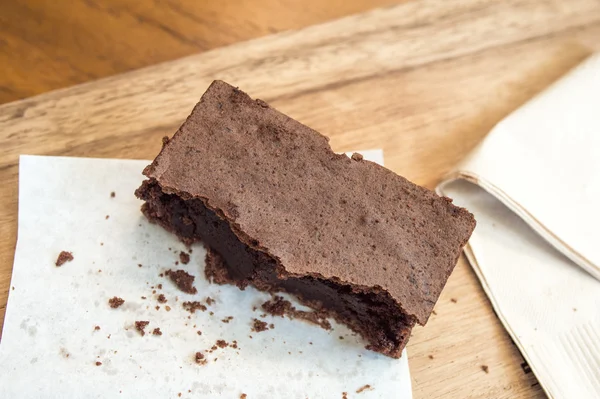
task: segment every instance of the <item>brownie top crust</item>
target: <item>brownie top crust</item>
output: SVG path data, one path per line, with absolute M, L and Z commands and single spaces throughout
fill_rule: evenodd
M 352 285 L 356 290 L 388 292 L 406 314 L 425 324 L 457 260 L 475 225 L 474 217 L 467 210 L 452 205 L 451 201 L 359 156 L 349 157 L 332 152 L 326 137 L 270 107 L 264 101 L 251 99 L 248 95 L 224 82 L 214 81 L 172 139 L 166 141 L 158 157 L 143 171 L 146 176 L 156 179 L 164 192 L 178 195 L 185 199 L 198 198 L 229 223 L 239 239 L 251 247 L 269 253 L 290 275 L 323 278 Z

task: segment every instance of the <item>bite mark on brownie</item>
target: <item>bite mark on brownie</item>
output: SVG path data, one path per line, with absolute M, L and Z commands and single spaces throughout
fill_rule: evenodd
M 56 266 L 59 267 L 63 265 L 64 263 L 72 261 L 74 258 L 72 254 L 72 252 L 65 251 L 61 251 L 55 263 Z
M 326 330 L 331 330 L 332 328 L 331 324 L 327 319 L 327 313 L 322 311 L 304 311 L 298 310 L 287 300 L 280 296 L 274 296 L 271 300 L 267 301 L 261 305 L 262 309 L 271 315 L 283 317 L 284 315 L 291 319 L 301 319 L 317 325 Z
M 135 328 L 143 337 L 145 334 L 145 329 L 146 327 L 149 323 L 149 321 L 135 321 Z
M 197 294 L 197 289 L 193 285 L 194 279 L 195 281 L 195 276 L 192 275 L 183 270 L 167 270 L 165 273 L 175 284 L 180 290 L 186 293 L 191 294 Z
M 108 302 L 110 307 L 114 309 L 118 308 L 123 305 L 125 301 L 122 298 L 115 296 L 114 297 L 109 299 Z

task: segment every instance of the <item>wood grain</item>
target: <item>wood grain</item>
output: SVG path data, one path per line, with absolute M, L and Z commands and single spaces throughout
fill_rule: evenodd
M 520 0 L 475 0 L 445 1 L 413 1 L 293 32 L 286 32 L 48 94 L 0 107 L 0 131 L 4 132 L 0 149 L 0 274 L 0 303 L 6 303 L 16 235 L 18 154 L 35 154 L 153 159 L 160 147 L 160 137 L 174 132 L 211 81 L 216 78 L 227 80 L 330 137 L 333 150 L 346 151 L 361 148 L 383 148 L 387 166 L 412 180 L 431 187 L 481 140 L 493 125 L 600 47 L 600 4 L 596 0 L 546 1 Z M 436 307 L 436 313 L 425 328 L 416 329 L 408 347 L 415 398 L 528 398 L 544 396 L 533 375 L 522 370 L 522 358 L 499 323 L 469 266 L 461 259 Z
M 216 1 L 177 0 L 9 0 L 0 2 L 0 103 L 17 100 L 44 92 L 112 75 L 238 42 L 277 32 L 299 28 L 397 2 L 393 0 L 238 0 Z

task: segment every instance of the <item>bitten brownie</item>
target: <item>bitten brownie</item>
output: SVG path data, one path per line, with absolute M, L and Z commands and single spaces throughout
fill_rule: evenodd
M 475 225 L 475 220 L 467 210 L 454 206 L 450 199 L 439 196 L 358 155 L 350 157 L 332 152 L 326 137 L 222 81 L 214 81 L 186 120 L 171 140 L 165 140 L 160 154 L 143 172 L 148 178 L 135 193 L 145 201 L 142 210 L 149 220 L 176 234 L 185 242 L 204 241 L 213 255 L 209 275 L 219 274 L 219 281 L 228 281 L 242 288 L 249 284 L 266 291 L 284 291 L 295 295 L 305 304 L 329 315 L 358 333 L 368 342 L 367 348 L 392 357 L 400 357 L 415 323 L 425 324 Z

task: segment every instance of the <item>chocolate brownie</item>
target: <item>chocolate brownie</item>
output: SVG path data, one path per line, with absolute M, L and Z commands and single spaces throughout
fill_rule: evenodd
M 250 284 L 261 290 L 273 292 L 284 291 L 295 295 L 304 303 L 318 311 L 322 311 L 361 334 L 371 349 L 392 357 L 399 357 L 415 324 L 425 324 L 475 225 L 475 220 L 467 210 L 454 206 L 451 201 L 357 155 L 350 157 L 332 152 L 326 137 L 222 81 L 214 81 L 174 137 L 163 141 L 161 153 L 143 172 L 148 178 L 135 193 L 146 202 L 141 209 L 149 220 L 176 234 L 186 243 L 202 240 L 209 248 L 211 273 L 218 269 L 220 279 L 244 287 Z

